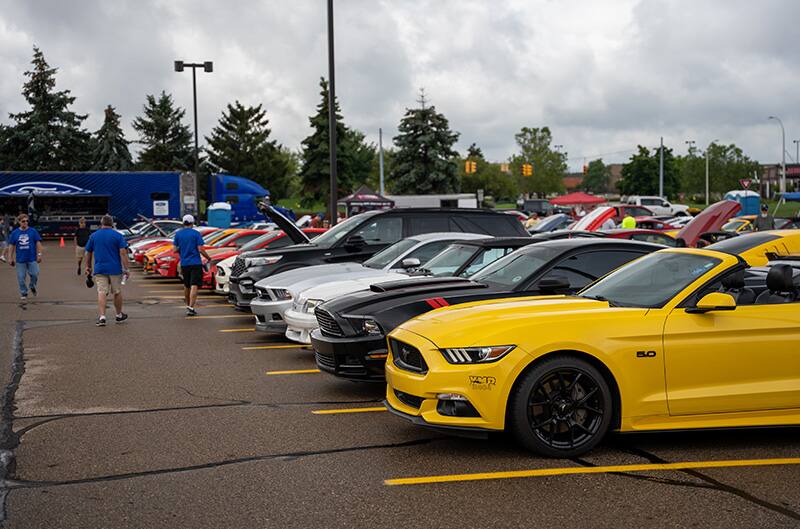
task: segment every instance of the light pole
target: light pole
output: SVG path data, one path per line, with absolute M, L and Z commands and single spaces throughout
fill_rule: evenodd
M 709 148 L 719 139 L 716 139 L 711 141 L 708 147 L 705 152 L 705 159 L 706 163 L 705 170 L 705 201 L 706 205 L 709 205 Z
M 338 219 L 337 194 L 337 158 L 336 147 L 337 143 L 336 135 L 335 90 L 334 51 L 334 27 L 333 0 L 328 0 L 327 5 L 328 54 L 329 80 L 328 107 L 329 129 L 329 143 L 330 183 L 330 226 L 332 227 L 336 225 Z
M 796 147 L 796 153 L 795 162 L 796 164 L 800 164 L 800 139 L 799 139 L 792 140 Z
M 688 153 L 691 155 L 693 151 L 696 141 L 694 140 L 686 140 L 685 143 L 686 144 L 689 146 L 688 149 Z
M 174 72 L 183 72 L 185 68 L 192 68 L 193 99 L 194 131 L 194 168 L 195 178 L 197 178 L 199 173 L 198 136 L 197 101 L 196 78 L 196 69 L 201 68 L 208 73 L 213 72 L 213 61 L 206 61 L 202 63 L 188 63 L 176 60 L 174 63 Z
M 780 124 L 782 132 L 782 162 L 781 169 L 780 192 L 782 196 L 786 191 L 785 182 L 786 173 L 785 162 L 786 145 L 785 144 L 785 129 L 781 119 L 775 116 L 769 116 L 768 119 L 772 119 L 776 120 Z

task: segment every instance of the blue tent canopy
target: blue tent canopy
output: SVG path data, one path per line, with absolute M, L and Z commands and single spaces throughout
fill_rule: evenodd
M 787 193 L 783 193 L 785 194 L 783 196 L 786 201 L 800 201 L 800 192 L 791 192 Z

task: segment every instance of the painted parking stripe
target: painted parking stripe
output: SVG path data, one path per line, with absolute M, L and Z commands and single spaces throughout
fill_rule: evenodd
M 317 410 L 313 410 L 312 413 L 320 415 L 339 414 L 361 413 L 374 412 L 382 412 L 387 411 L 386 408 L 381 406 L 382 407 L 365 407 L 361 408 L 341 409 Z
M 389 486 L 401 485 L 411 485 L 485 480 L 527 478 L 565 475 L 596 474 L 623 472 L 667 471 L 676 470 L 744 467 L 788 465 L 800 465 L 800 458 L 776 458 L 768 459 L 706 461 L 684 462 L 657 464 L 644 464 L 584 467 L 549 468 L 514 471 L 462 474 L 432 476 L 388 479 L 383 482 Z
M 258 350 L 281 349 L 307 349 L 312 346 L 306 345 L 299 345 L 266 345 L 254 346 L 242 347 L 242 350 Z
M 265 375 L 283 375 L 304 374 L 311 374 L 320 373 L 320 370 L 316 369 L 307 369 L 305 370 L 294 370 L 272 371 L 267 371 Z
M 236 318 L 247 318 L 252 319 L 252 315 L 242 315 L 237 314 L 233 315 L 208 315 L 188 316 L 184 319 L 190 320 L 201 319 L 213 319 Z
M 218 331 L 220 332 L 226 333 L 239 332 L 254 332 L 256 328 L 238 328 L 234 329 L 222 329 Z

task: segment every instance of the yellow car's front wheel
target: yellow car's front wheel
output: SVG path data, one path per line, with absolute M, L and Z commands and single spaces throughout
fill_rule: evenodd
M 521 444 L 531 450 L 546 456 L 567 458 L 586 453 L 599 443 L 608 431 L 613 413 L 613 400 L 608 384 L 601 373 L 588 362 L 574 356 L 557 356 L 545 360 L 522 375 L 510 397 L 509 404 L 510 429 Z

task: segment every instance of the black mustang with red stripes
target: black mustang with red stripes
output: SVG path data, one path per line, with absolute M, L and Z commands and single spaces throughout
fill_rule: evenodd
M 452 277 L 402 280 L 374 285 L 369 289 L 333 299 L 316 308 L 315 312 L 320 328 L 312 332 L 311 339 L 319 369 L 340 377 L 355 380 L 384 380 L 384 362 L 387 356 L 386 337 L 396 326 L 418 315 L 443 306 L 473 301 L 545 294 L 565 294 L 575 292 L 602 276 L 622 265 L 645 254 L 664 248 L 664 246 L 642 242 L 613 239 L 566 239 L 537 243 L 521 248 L 489 265 L 468 279 Z

